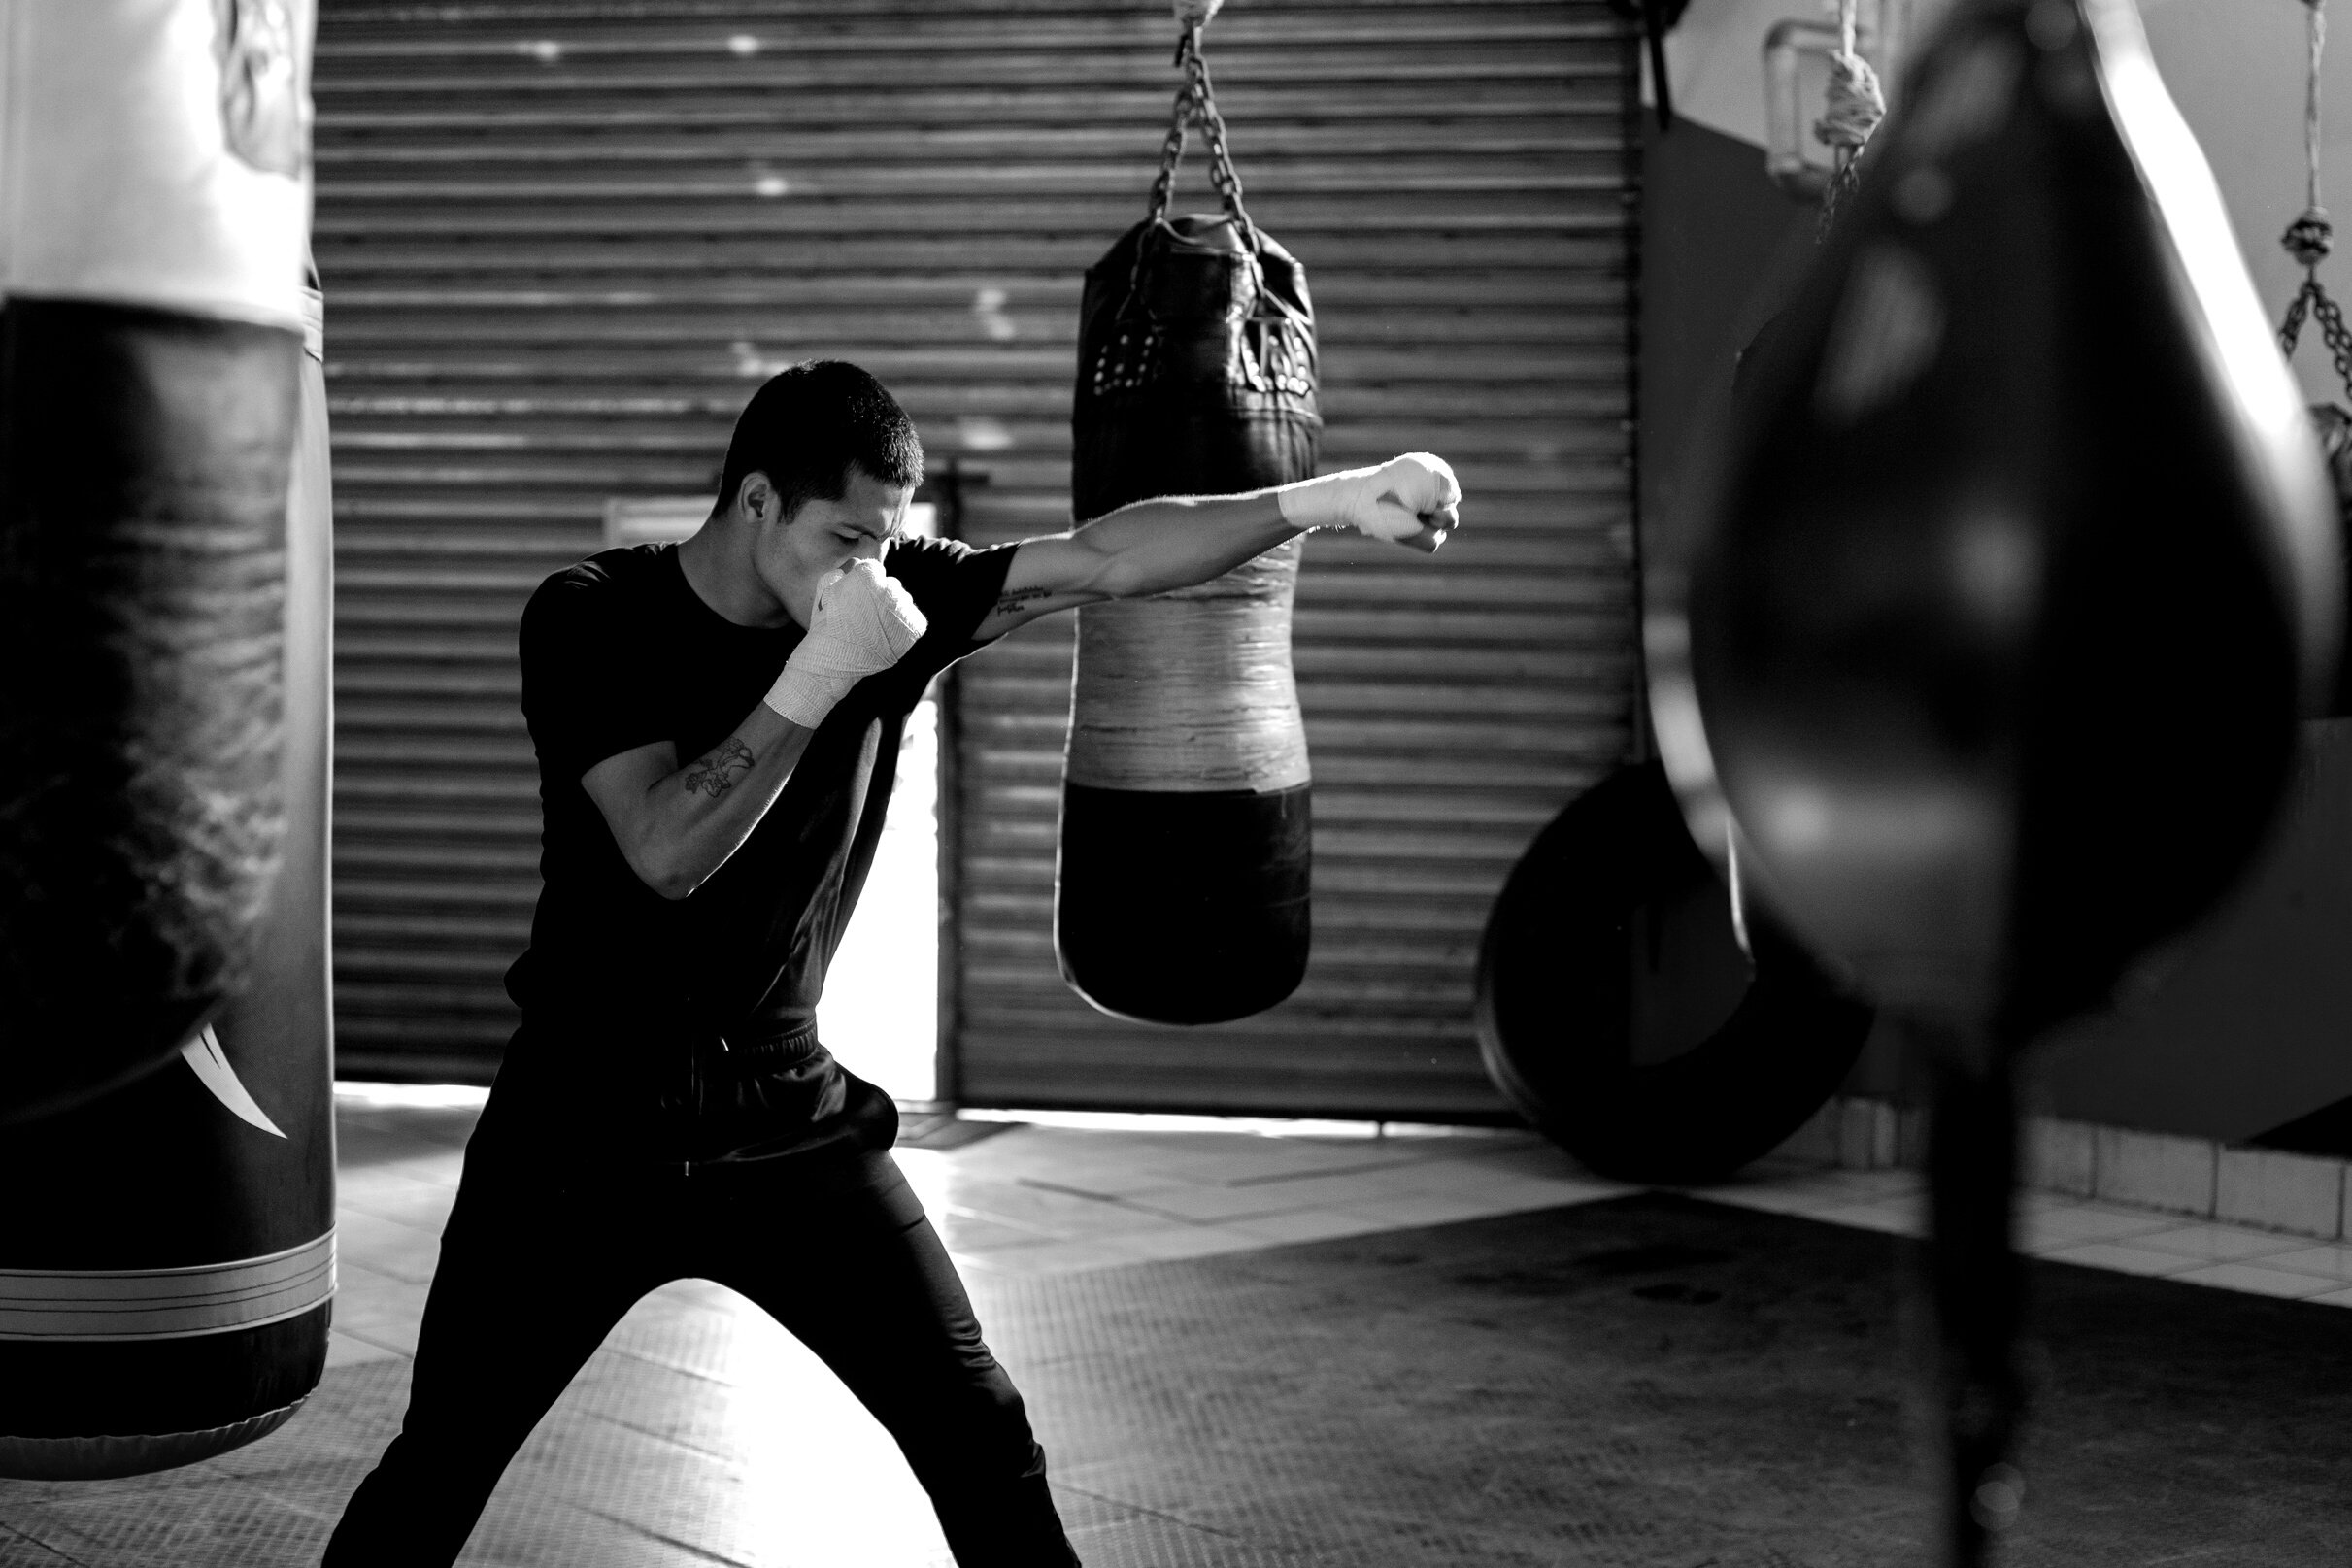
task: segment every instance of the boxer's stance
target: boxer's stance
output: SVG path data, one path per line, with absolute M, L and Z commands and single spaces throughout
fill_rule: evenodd
M 890 1099 L 837 1065 L 814 1033 L 822 982 L 877 848 L 905 717 L 934 673 L 1025 622 L 1059 609 L 1201 583 L 1313 526 L 1355 526 L 1389 538 L 1457 524 L 1458 484 L 1443 461 L 1423 454 L 1247 496 L 1142 501 L 1070 533 L 984 550 L 897 534 L 923 463 L 914 428 L 886 389 L 854 365 L 794 366 L 764 384 L 737 421 L 711 519 L 684 545 L 610 550 L 546 581 L 521 619 L 522 703 L 542 771 L 544 885 L 528 949 L 508 978 L 523 1016 L 472 1141 L 423 1316 L 405 1427 L 353 1500 L 325 1553 L 327 1568 L 433 1568 L 455 1558 L 510 1457 L 610 1329 L 643 1294 L 684 1276 L 717 1280 L 756 1301 L 824 1360 L 893 1435 L 933 1502 L 958 1565 L 1074 1564 L 1019 1395 L 989 1351 L 951 1262 L 889 1153 L 897 1118 Z

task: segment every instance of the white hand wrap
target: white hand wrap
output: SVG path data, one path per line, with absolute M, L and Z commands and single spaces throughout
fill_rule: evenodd
M 900 584 L 887 574 L 877 560 L 858 560 L 845 570 L 835 570 L 820 582 L 808 630 L 763 701 L 789 721 L 813 730 L 860 679 L 892 667 L 924 633 L 928 622 Z
M 1370 537 L 1394 541 L 1411 541 L 1436 528 L 1451 527 L 1451 521 L 1432 523 L 1426 519 L 1460 503 L 1460 484 L 1449 464 L 1432 453 L 1407 453 L 1376 467 L 1345 471 L 1283 486 L 1274 492 L 1284 518 L 1294 525 L 1308 528 L 1352 527 Z

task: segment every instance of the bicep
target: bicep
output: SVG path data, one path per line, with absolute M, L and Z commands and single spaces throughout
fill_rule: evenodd
M 623 855 L 636 867 L 635 847 L 642 842 L 654 784 L 679 770 L 674 743 L 664 740 L 637 747 L 609 756 L 586 770 L 581 779 L 582 786 L 602 815 Z
M 1014 550 L 998 598 L 972 634 L 977 642 L 989 640 L 1043 616 L 1116 596 L 1102 584 L 1111 558 L 1087 541 L 1082 533 L 1036 537 L 1023 541 Z

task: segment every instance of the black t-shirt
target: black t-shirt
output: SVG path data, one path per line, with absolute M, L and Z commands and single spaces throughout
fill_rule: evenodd
M 870 867 L 884 823 L 905 718 L 934 675 L 980 646 L 971 636 L 999 595 L 1013 547 L 977 550 L 959 543 L 918 539 L 893 542 L 884 562 L 927 617 L 927 632 L 893 668 L 861 681 L 821 723 L 780 796 L 731 858 L 686 899 L 663 899 L 631 870 L 580 779 L 595 763 L 649 743 L 670 741 L 683 766 L 729 737 L 764 696 L 803 633 L 799 627 L 749 628 L 726 620 L 693 592 L 672 545 L 607 550 L 545 581 L 521 619 L 522 705 L 541 769 L 543 887 L 528 948 L 506 981 L 526 1020 L 509 1064 L 544 1084 L 584 1134 L 652 1157 L 708 1157 L 742 1145 L 748 1130 L 699 1126 L 682 1083 L 812 1026 L 825 972 Z M 766 1090 L 755 1140 L 761 1151 L 789 1151 L 802 1133 L 820 1140 L 843 1116 L 874 1121 L 876 1091 L 842 1073 L 821 1048 Z

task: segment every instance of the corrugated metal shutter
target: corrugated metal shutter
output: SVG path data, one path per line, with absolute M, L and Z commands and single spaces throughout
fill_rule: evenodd
M 493 1056 L 512 1022 L 497 978 L 521 944 L 536 884 L 535 776 L 516 707 L 514 622 L 538 579 L 597 546 L 607 500 L 707 486 L 739 404 L 768 369 L 813 353 L 855 357 L 884 377 L 914 414 L 936 463 L 957 452 L 990 478 L 967 495 L 966 535 L 994 541 L 1065 525 L 1070 376 L 1080 273 L 1139 212 L 1174 84 L 1166 6 L 1025 0 L 731 4 L 531 0 L 420 6 L 329 2 L 320 24 L 319 263 L 327 289 L 339 515 L 338 1006 L 346 1066 L 435 1071 Z M 1428 446 L 1462 469 L 1476 525 L 1432 563 L 1348 540 L 1315 539 L 1302 576 L 1295 644 L 1318 782 L 1318 957 L 1300 995 L 1259 1020 L 1188 1032 L 1116 1024 L 1070 997 L 1054 973 L 1047 913 L 1070 630 L 1043 622 L 968 665 L 960 684 L 959 1003 L 954 1068 L 970 1100 L 1442 1115 L 1494 1111 L 1468 1027 L 1471 955 L 1491 894 L 1537 825 L 1625 749 L 1630 685 L 1630 310 L 1632 53 L 1602 0 L 1439 5 L 1370 0 L 1236 0 L 1210 30 L 1209 54 L 1255 216 L 1307 262 L 1323 322 L 1327 462 L 1341 466 Z M 1179 205 L 1214 205 L 1193 164 Z

